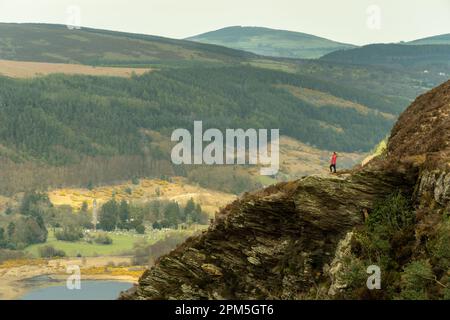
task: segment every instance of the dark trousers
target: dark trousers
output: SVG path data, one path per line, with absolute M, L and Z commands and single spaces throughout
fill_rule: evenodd
M 335 174 L 336 172 L 336 165 L 335 164 L 331 164 L 330 167 L 330 172 L 333 172 L 333 169 Z

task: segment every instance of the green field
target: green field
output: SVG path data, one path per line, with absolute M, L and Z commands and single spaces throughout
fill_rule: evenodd
M 57 240 L 54 236 L 53 232 L 49 231 L 48 239 L 46 243 L 32 245 L 27 247 L 25 251 L 35 257 L 39 257 L 39 248 L 45 246 L 50 245 L 57 249 L 64 251 L 68 257 L 74 257 L 78 255 L 89 257 L 90 256 L 105 256 L 124 255 L 129 254 L 135 242 L 139 240 L 146 239 L 149 244 L 154 243 L 173 233 L 184 233 L 187 235 L 193 234 L 194 230 L 173 230 L 164 232 L 164 231 L 157 230 L 144 235 L 139 235 L 132 233 L 108 233 L 108 235 L 113 241 L 112 245 L 91 244 L 84 241 L 70 242 Z

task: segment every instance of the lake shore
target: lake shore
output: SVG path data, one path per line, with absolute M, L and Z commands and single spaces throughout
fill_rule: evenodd
M 4 264 L 0 266 L 0 300 L 13 300 L 18 299 L 29 291 L 37 288 L 44 287 L 52 283 L 60 283 L 66 280 L 70 274 L 66 272 L 68 266 L 76 265 L 80 267 L 81 275 L 81 281 L 86 280 L 108 280 L 135 283 L 144 269 L 141 267 L 114 267 L 112 264 L 116 266 L 126 264 L 130 265 L 131 257 L 110 256 L 110 257 L 71 258 L 46 260 L 40 259 L 34 259 L 27 261 L 13 261 L 8 264 Z M 48 277 L 48 282 L 38 281 L 34 282 L 33 279 L 42 276 Z

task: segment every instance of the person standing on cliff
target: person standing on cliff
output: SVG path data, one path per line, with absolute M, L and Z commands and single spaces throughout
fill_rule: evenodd
M 330 171 L 332 174 L 334 169 L 334 173 L 336 173 L 336 166 L 337 160 L 337 156 L 336 152 L 333 152 L 333 154 L 331 158 Z

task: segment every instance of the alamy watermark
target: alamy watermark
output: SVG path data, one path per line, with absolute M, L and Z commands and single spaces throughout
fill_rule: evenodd
M 66 286 L 68 290 L 80 290 L 81 288 L 81 271 L 79 266 L 77 265 L 68 265 L 66 269 L 66 273 L 70 274 L 66 281 Z
M 381 16 L 381 8 L 377 5 L 371 5 L 366 9 L 367 17 L 366 23 L 367 27 L 371 30 L 375 30 L 376 31 L 381 30 L 382 17 Z
M 174 164 L 187 164 L 228 165 L 239 164 L 260 165 L 260 175 L 274 175 L 278 173 L 279 167 L 279 129 L 270 129 L 270 142 L 267 129 L 246 129 L 226 129 L 224 134 L 219 129 L 211 128 L 203 132 L 203 126 L 202 121 L 194 121 L 194 130 L 193 135 L 186 129 L 181 128 L 174 130 L 171 137 L 171 141 L 179 143 L 174 146 L 171 153 L 171 159 Z M 204 142 L 210 142 L 205 148 Z
M 76 5 L 72 5 L 66 8 L 66 10 L 67 17 L 66 18 L 66 25 L 69 30 L 77 30 L 81 29 L 81 8 Z
M 370 274 L 366 282 L 367 288 L 370 290 L 377 289 L 377 290 L 381 289 L 381 270 L 379 266 L 375 265 L 369 265 L 366 270 L 367 274 Z

